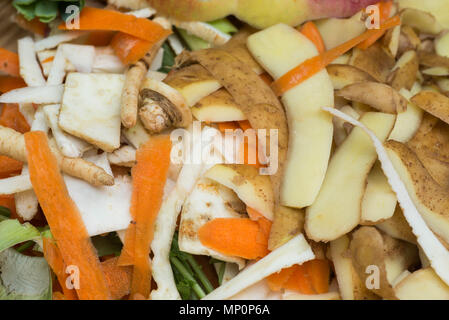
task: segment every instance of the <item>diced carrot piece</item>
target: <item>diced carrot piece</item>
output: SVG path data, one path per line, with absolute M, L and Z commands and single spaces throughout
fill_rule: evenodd
M 269 287 L 272 291 L 279 291 L 284 288 L 285 285 L 292 275 L 295 269 L 294 267 L 288 267 L 290 268 L 285 268 L 280 271 L 280 272 L 272 274 L 265 279 L 267 279 L 267 283 Z
M 294 270 L 291 276 L 288 280 L 284 285 L 284 288 L 290 290 L 299 292 L 305 294 L 316 294 L 316 293 L 313 287 L 305 266 L 304 265 L 295 265 Z
M 23 163 L 14 159 L 4 156 L 0 156 L 0 179 L 2 179 L 14 176 L 20 174 L 23 166 Z
M 304 265 L 310 280 L 315 291 L 319 294 L 328 293 L 329 289 L 330 269 L 329 260 L 315 259 L 305 262 Z
M 263 257 L 268 254 L 268 236 L 265 231 L 260 228 L 259 223 L 246 218 L 216 218 L 203 225 L 198 231 L 198 235 L 201 243 L 207 247 L 226 255 L 241 257 L 247 259 L 257 259 Z
M 19 59 L 17 54 L 3 48 L 0 48 L 0 71 L 2 71 L 12 76 L 18 77 L 20 76 L 19 67 Z
M 15 89 L 25 87 L 27 86 L 23 79 L 19 77 L 11 76 L 0 76 L 0 93 L 2 93 L 2 94 Z
M 145 55 L 151 48 L 154 44 L 154 42 L 150 42 L 125 33 L 119 32 L 112 38 L 111 45 L 115 53 L 120 59 L 124 64 L 134 63 L 145 56 Z

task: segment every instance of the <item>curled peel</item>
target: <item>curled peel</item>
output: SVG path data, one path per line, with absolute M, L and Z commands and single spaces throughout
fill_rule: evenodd
M 427 225 L 416 208 L 404 184 L 395 169 L 392 162 L 388 156 L 387 152 L 382 143 L 372 132 L 361 123 L 353 118 L 335 109 L 327 107 L 323 107 L 324 110 L 339 118 L 363 129 L 369 136 L 373 143 L 382 166 L 383 171 L 392 189 L 396 195 L 405 217 L 417 239 L 418 243 L 422 248 L 430 261 L 432 267 L 441 279 L 447 284 L 449 284 L 449 252 L 441 243 Z

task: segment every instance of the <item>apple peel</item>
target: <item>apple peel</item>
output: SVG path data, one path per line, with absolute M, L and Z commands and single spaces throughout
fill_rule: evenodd
M 334 108 L 323 107 L 324 110 L 364 130 L 370 137 L 374 145 L 384 172 L 393 190 L 396 194 L 398 202 L 403 210 L 404 216 L 411 227 L 413 232 L 416 236 L 419 244 L 430 261 L 432 267 L 442 280 L 449 285 L 449 251 L 443 245 L 429 228 L 415 206 L 404 184 L 395 169 L 392 162 L 388 156 L 387 152 L 382 143 L 375 135 L 360 122 Z

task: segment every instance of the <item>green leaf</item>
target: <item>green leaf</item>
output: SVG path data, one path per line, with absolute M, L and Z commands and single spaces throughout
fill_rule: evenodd
M 113 254 L 116 256 L 120 255 L 121 250 L 123 246 L 122 243 L 119 238 L 115 232 L 111 233 L 110 233 L 106 236 L 100 236 L 102 235 L 92 237 L 91 239 L 93 244 L 97 250 L 97 252 L 100 257 L 109 255 Z
M 175 55 L 173 51 L 167 42 L 164 42 L 163 46 L 162 47 L 164 50 L 164 54 L 163 56 L 162 67 L 157 71 L 165 73 L 171 72 L 170 71 L 175 63 Z
M 178 30 L 179 34 L 184 41 L 186 43 L 190 50 L 194 51 L 203 49 L 207 49 L 211 47 L 211 44 L 204 40 L 200 38 L 190 34 L 185 30 L 180 28 L 176 29 Z
M 26 241 L 33 240 L 40 238 L 41 234 L 35 227 L 28 223 L 20 224 L 21 223 L 17 220 L 8 219 L 0 222 L 0 252 L 15 245 Z
M 32 257 L 23 255 L 12 249 L 8 249 L 0 253 L 0 300 L 50 300 L 52 295 L 51 284 L 51 276 L 50 269 L 44 258 L 40 257 Z
M 35 17 L 35 3 L 33 2 L 29 4 L 25 4 L 15 3 L 16 1 L 15 2 L 14 0 L 13 5 L 19 13 L 23 15 L 26 20 L 30 21 L 34 19 Z
M 41 0 L 36 4 L 35 9 L 35 15 L 39 18 L 41 22 L 47 23 L 55 19 L 58 15 L 58 5 L 56 2 L 47 0 Z
M 219 19 L 214 21 L 208 22 L 207 23 L 220 31 L 229 35 L 238 31 L 238 30 L 228 19 L 224 18 L 223 19 Z

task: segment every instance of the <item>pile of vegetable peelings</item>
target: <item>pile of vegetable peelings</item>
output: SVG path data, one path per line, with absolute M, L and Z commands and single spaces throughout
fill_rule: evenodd
M 275 6 L 259 7 L 256 17 L 243 1 L 157 0 L 110 0 L 106 3 L 85 1 L 15 0 L 4 5 L 15 11 L 14 24 L 30 34 L 17 40 L 17 51 L 0 50 L 0 299 L 46 299 L 53 300 L 100 299 L 291 299 L 300 300 L 449 299 L 449 3 L 444 0 L 353 1 L 337 0 L 332 8 L 307 0 L 279 0 Z M 271 153 L 277 156 L 274 172 L 262 173 L 274 163 L 248 157 L 262 143 L 236 139 L 244 163 L 230 164 L 228 150 L 220 149 L 215 158 L 180 162 L 173 161 L 173 133 L 180 129 L 192 135 L 192 147 L 216 148 L 206 137 L 211 130 L 222 137 L 230 130 L 269 132 Z M 67 9 L 71 4 L 80 10 L 77 28 L 69 28 Z

